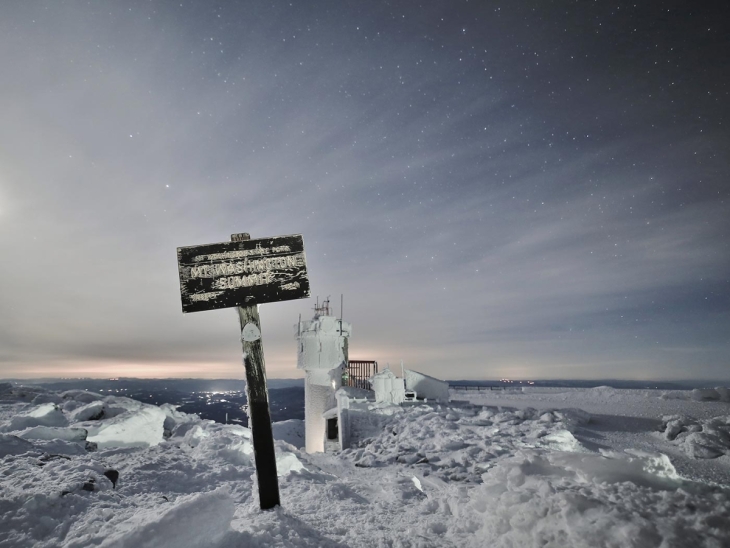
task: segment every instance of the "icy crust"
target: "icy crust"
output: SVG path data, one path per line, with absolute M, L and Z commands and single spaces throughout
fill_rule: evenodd
M 308 455 L 328 476 L 309 473 L 286 478 L 286 488 L 298 494 L 289 502 L 291 514 L 304 515 L 317 531 L 338 542 L 327 546 L 474 547 L 637 547 L 722 547 L 730 545 L 730 490 L 681 479 L 667 455 L 646 451 L 589 451 L 572 434 L 590 424 L 590 417 L 580 410 L 549 410 L 432 406 L 413 407 L 375 406 L 357 417 L 359 434 L 371 435 L 358 447 L 344 452 L 338 457 Z M 273 546 L 307 546 L 283 541 L 271 538 Z M 306 498 L 299 478 L 309 479 Z M 338 508 L 336 519 L 329 517 L 328 506 L 335 513 L 333 500 Z
M 730 455 L 730 415 L 714 417 L 710 419 L 694 419 L 687 416 L 677 415 L 663 416 L 661 430 L 665 438 L 673 442 L 691 457 L 701 459 L 713 459 L 725 455 Z
M 561 451 L 584 451 L 572 433 L 577 426 L 589 422 L 590 416 L 579 409 L 551 410 L 536 410 L 531 408 L 516 410 L 475 406 L 463 406 L 419 405 L 411 407 L 369 405 L 367 410 L 350 409 L 351 425 L 354 439 L 362 440 L 356 446 L 342 452 L 343 458 L 350 459 L 357 467 L 379 467 L 394 463 L 416 466 L 425 473 L 435 473 L 444 480 L 479 482 L 483 472 L 503 458 L 522 448 L 543 447 Z
M 645 454 L 627 455 L 616 454 L 594 455 L 521 451 L 513 458 L 505 460 L 484 475 L 484 482 L 462 503 L 466 510 L 460 517 L 460 528 L 471 529 L 478 541 L 467 543 L 468 546 L 586 546 L 626 547 L 673 546 L 727 546 L 730 539 L 727 518 L 730 513 L 730 492 L 719 489 L 709 489 L 680 482 L 666 456 Z

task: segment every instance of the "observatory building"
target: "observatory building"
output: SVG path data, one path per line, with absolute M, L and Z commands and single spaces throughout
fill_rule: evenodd
M 449 402 L 449 388 L 448 383 L 413 370 L 405 369 L 401 363 L 402 377 L 398 377 L 387 367 L 379 373 L 377 361 L 348 361 L 348 341 L 352 331 L 352 325 L 331 314 L 328 299 L 321 306 L 317 303 L 313 320 L 299 322 L 295 327 L 298 347 L 298 368 L 305 371 L 305 449 L 308 453 L 337 451 L 348 448 L 358 436 L 357 424 L 363 421 L 370 423 L 378 410 L 390 405 L 410 405 L 429 402 Z
M 348 365 L 348 339 L 351 334 L 351 325 L 330 314 L 329 300 L 325 300 L 321 306 L 316 305 L 314 318 L 309 321 L 299 320 L 297 327 L 298 356 L 297 367 L 305 371 L 305 450 L 310 453 L 325 451 L 325 437 L 327 422 L 325 412 L 336 406 L 335 393 L 342 385 L 342 379 Z

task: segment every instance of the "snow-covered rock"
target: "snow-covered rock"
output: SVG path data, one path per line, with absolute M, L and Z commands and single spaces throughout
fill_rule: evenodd
M 713 459 L 726 454 L 730 454 L 730 415 L 714 417 L 710 419 L 694 419 L 690 417 L 679 415 L 663 416 L 661 429 L 666 439 L 678 445 L 689 455 L 694 458 L 707 459 Z
M 101 401 L 93 401 L 95 402 L 88 403 L 79 407 L 73 407 L 68 414 L 71 421 L 75 422 L 79 422 L 93 420 L 99 420 L 103 418 L 109 418 L 107 411 L 105 402 Z
M 0 425 L 0 431 L 8 432 L 21 430 L 38 426 L 67 426 L 68 420 L 62 411 L 56 404 L 50 402 L 34 406 L 16 415 L 2 425 Z
M 97 444 L 100 448 L 115 447 L 140 447 L 156 445 L 162 442 L 164 438 L 164 424 L 167 416 L 163 410 L 155 406 L 148 405 L 143 407 L 131 406 L 130 410 L 107 420 L 99 421 L 90 421 L 82 423 L 88 432 L 88 440 Z

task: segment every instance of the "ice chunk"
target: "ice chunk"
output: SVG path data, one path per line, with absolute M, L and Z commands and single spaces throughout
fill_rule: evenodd
M 166 415 L 158 406 L 142 405 L 136 410 L 131 410 L 110 419 L 84 423 L 89 433 L 87 439 L 97 444 L 100 448 L 119 447 L 141 447 L 157 445 L 163 441 L 164 425 Z
M 59 407 L 53 403 L 48 402 L 34 407 L 11 418 L 1 430 L 8 431 L 22 430 L 36 426 L 66 426 L 68 422 L 65 416 Z
M 87 432 L 84 428 L 70 428 L 58 427 L 36 426 L 20 433 L 19 437 L 30 440 L 49 440 L 82 441 L 86 440 Z
M 541 445 L 546 446 L 558 451 L 575 452 L 580 452 L 585 450 L 577 439 L 573 435 L 572 433 L 566 430 L 561 430 L 540 438 Z
M 106 409 L 106 404 L 101 401 L 95 401 L 75 409 L 69 414 L 70 418 L 73 422 L 78 422 L 92 420 L 98 420 L 104 418 Z
M 0 457 L 11 455 L 23 454 L 33 450 L 33 444 L 19 437 L 14 435 L 0 434 Z

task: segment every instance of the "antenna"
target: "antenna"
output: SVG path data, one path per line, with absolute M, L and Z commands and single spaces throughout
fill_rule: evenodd
M 318 296 L 317 298 L 317 302 L 315 306 L 315 317 L 326 316 L 331 316 L 330 303 L 330 296 L 328 296 L 327 299 L 323 300 L 320 306 Z
M 343 306 L 343 294 L 341 294 L 341 312 L 339 322 L 339 334 L 342 335 L 343 331 L 342 327 L 343 317 L 343 312 L 342 314 Z

